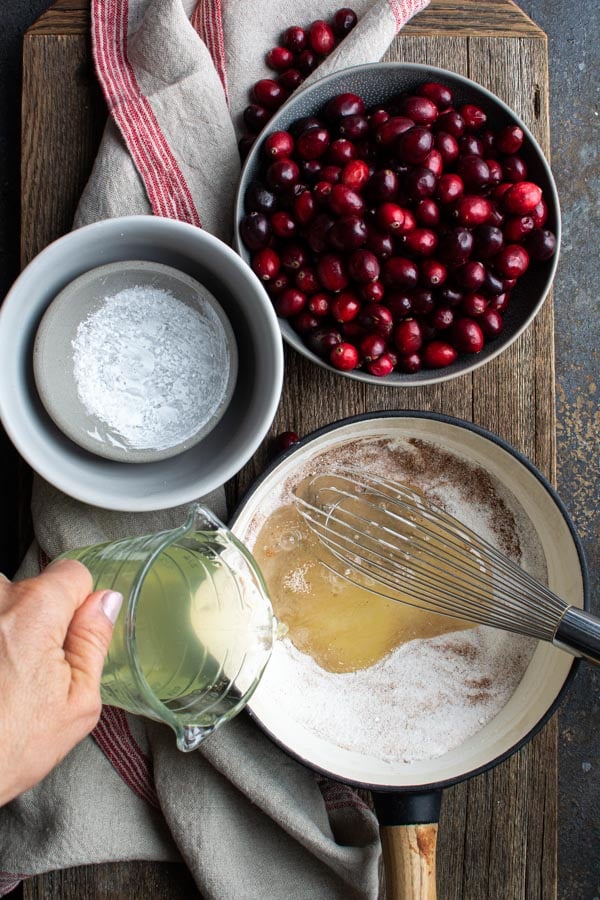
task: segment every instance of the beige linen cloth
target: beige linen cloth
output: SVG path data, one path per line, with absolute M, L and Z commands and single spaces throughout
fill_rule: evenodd
M 377 898 L 380 850 L 375 815 L 352 789 L 319 778 L 283 753 L 244 715 L 217 732 L 192 754 L 179 753 L 170 729 L 105 707 L 100 725 L 40 784 L 0 810 L 0 896 L 26 876 L 89 863 L 130 860 L 185 861 L 204 897 L 220 900 L 316 900 L 320 898 Z M 269 75 L 263 56 L 286 27 L 332 16 L 340 0 L 303 0 L 295 4 L 270 0 L 128 0 L 92 0 L 92 35 L 96 67 L 111 113 L 97 160 L 76 215 L 76 227 L 107 217 L 143 213 L 164 215 L 197 223 L 226 241 L 230 238 L 234 192 L 241 168 L 237 148 L 242 113 L 252 82 Z M 40 558 L 51 558 L 68 548 L 175 526 L 185 518 L 183 508 L 145 514 L 116 513 L 85 506 L 37 479 L 34 486 L 33 511 L 36 541 L 20 569 L 20 578 L 39 572 Z M 311 77 L 311 81 L 336 69 L 380 59 L 400 26 L 429 0 L 353 0 L 360 23 Z M 221 518 L 226 516 L 222 490 L 204 499 Z

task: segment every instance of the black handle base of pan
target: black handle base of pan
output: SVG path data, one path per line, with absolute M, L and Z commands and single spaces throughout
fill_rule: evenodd
M 439 821 L 442 794 L 442 790 L 435 790 L 420 793 L 402 792 L 372 792 L 376 813 L 380 826 L 387 827 L 436 823 Z

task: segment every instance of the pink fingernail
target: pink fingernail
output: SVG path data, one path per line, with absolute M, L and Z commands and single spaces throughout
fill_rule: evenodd
M 120 592 L 112 591 L 106 591 L 101 599 L 101 606 L 104 613 L 114 626 L 119 614 L 123 601 L 123 596 Z

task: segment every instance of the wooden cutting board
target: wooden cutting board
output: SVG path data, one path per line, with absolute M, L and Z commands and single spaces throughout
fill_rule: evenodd
M 462 417 L 491 429 L 528 456 L 553 483 L 555 478 L 554 356 L 552 300 L 550 296 L 532 326 L 510 349 L 478 371 L 447 383 L 423 388 L 395 390 L 343 380 L 316 367 L 287 350 L 285 388 L 271 434 L 290 429 L 303 434 L 343 416 L 377 410 L 401 408 L 430 410 Z M 556 897 L 557 761 L 557 728 L 555 717 L 525 748 L 492 771 L 445 792 L 440 832 L 438 886 L 440 900 L 514 900 Z M 88 38 L 89 12 L 87 0 L 59 0 L 25 34 L 23 57 L 22 200 L 21 247 L 23 265 L 52 240 L 69 230 L 78 198 L 90 171 L 106 115 L 94 77 Z M 386 59 L 438 65 L 468 76 L 493 91 L 520 115 L 549 155 L 547 45 L 545 34 L 509 0 L 436 0 L 400 33 Z M 89 866 L 34 878 L 24 883 L 24 898 L 112 898 L 190 898 L 198 895 L 184 866 L 131 863 Z M 267 457 L 266 443 L 230 487 L 232 498 L 239 494 L 264 467 Z

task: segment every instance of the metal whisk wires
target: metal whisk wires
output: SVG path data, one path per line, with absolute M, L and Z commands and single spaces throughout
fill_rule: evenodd
M 431 504 L 417 492 L 388 478 L 367 475 L 349 466 L 329 474 L 316 476 L 296 499 L 299 512 L 329 551 L 321 561 L 336 574 L 377 594 L 446 615 L 552 641 L 568 604 L 510 560 L 488 542 L 443 510 Z

